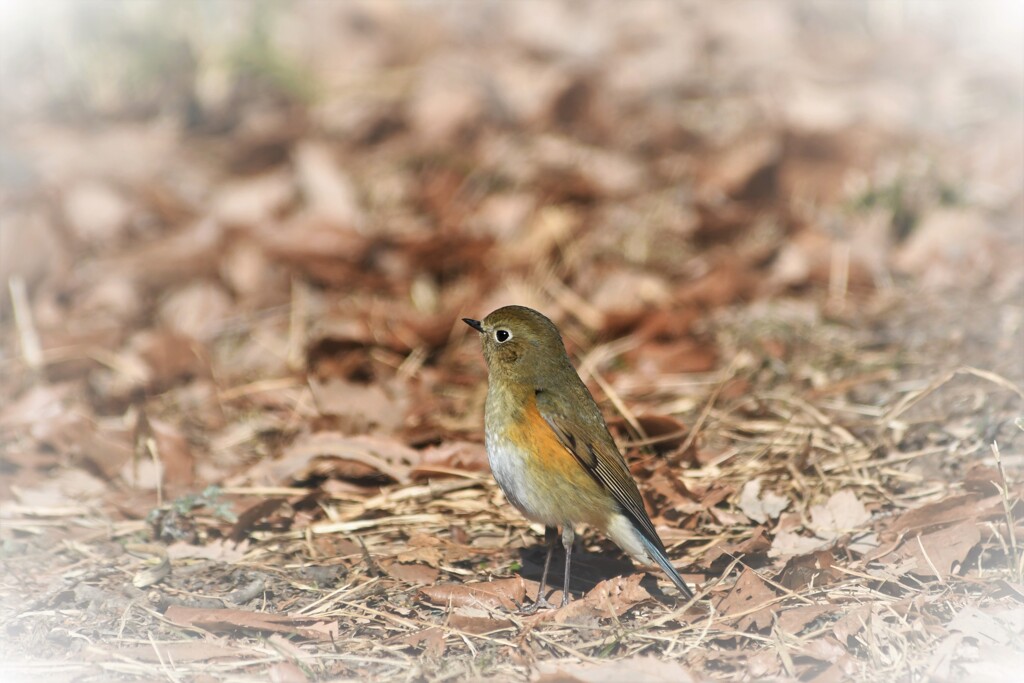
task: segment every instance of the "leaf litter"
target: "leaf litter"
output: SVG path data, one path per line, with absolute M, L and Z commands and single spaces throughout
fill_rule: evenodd
M 951 9 L 920 18 L 936 32 L 906 31 L 863 9 L 752 3 L 729 6 L 667 3 L 575 5 L 556 1 L 432 13 L 416 3 L 299 3 L 286 11 L 237 8 L 230 32 L 212 12 L 196 34 L 154 13 L 92 8 L 94 24 L 115 26 L 106 53 L 83 49 L 87 21 L 56 11 L 85 67 L 61 73 L 74 92 L 8 74 L 0 187 L 0 429 L 0 672 L 58 680 L 227 680 L 242 674 L 284 680 L 918 680 L 1009 680 L 1024 648 L 1024 605 L 1021 254 L 1020 108 L 1004 96 L 1013 75 L 968 59 L 945 59 L 947 41 L 967 40 Z M 685 604 L 658 572 L 637 569 L 607 540 L 586 530 L 574 555 L 573 586 L 562 587 L 556 551 L 549 602 L 571 587 L 569 606 L 522 615 L 539 588 L 544 531 L 512 511 L 488 475 L 481 433 L 486 380 L 476 341 L 457 320 L 512 302 L 533 306 L 552 316 L 624 451 L 671 557 L 700 595 Z M 67 66 L 67 56 L 25 34 L 4 55 Z M 220 65 L 198 33 L 235 44 L 239 60 Z M 946 118 L 921 121 L 918 98 Z M 140 68 L 123 81 L 91 75 Z

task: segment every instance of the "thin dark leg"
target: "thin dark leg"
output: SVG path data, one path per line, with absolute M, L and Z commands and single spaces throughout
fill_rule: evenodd
M 565 552 L 565 564 L 563 586 L 562 607 L 566 606 L 569 602 L 570 596 L 571 555 L 574 539 L 574 530 L 570 525 L 563 526 L 562 537 L 562 541 Z
M 533 614 L 542 606 L 550 606 L 547 602 L 545 595 L 547 578 L 555 546 L 557 544 L 558 536 L 556 527 L 545 527 L 545 539 L 548 544 L 548 548 L 536 601 L 531 605 L 521 610 L 524 614 Z

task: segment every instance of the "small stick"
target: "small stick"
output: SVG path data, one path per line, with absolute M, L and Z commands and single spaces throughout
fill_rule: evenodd
M 1010 545 L 1012 553 L 1011 562 L 1011 569 L 1015 573 L 1017 582 L 1021 580 L 1022 568 L 1019 555 L 1015 529 L 1015 522 L 1012 507 L 1009 501 L 1009 487 L 997 443 L 993 440 L 991 447 L 1001 480 L 1001 484 L 993 482 L 1001 496 L 1008 527 Z
M 35 325 L 24 279 L 19 275 L 12 275 L 8 282 L 14 317 L 23 358 L 25 362 L 32 371 L 37 372 L 43 367 L 43 355 L 39 338 Z

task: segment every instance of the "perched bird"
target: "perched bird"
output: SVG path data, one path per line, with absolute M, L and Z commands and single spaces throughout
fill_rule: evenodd
M 507 306 L 494 311 L 482 321 L 466 318 L 462 320 L 480 333 L 489 375 L 485 412 L 485 442 L 492 474 L 510 502 L 529 519 L 544 525 L 549 543 L 537 601 L 525 611 L 532 612 L 543 604 L 548 572 L 560 525 L 562 542 L 566 553 L 562 605 L 568 604 L 574 525 L 584 523 L 602 531 L 634 559 L 645 565 L 658 564 L 687 599 L 694 595 L 666 556 L 666 550 L 644 508 L 641 496 L 593 398 L 572 365 L 556 325 L 539 312 L 523 306 Z

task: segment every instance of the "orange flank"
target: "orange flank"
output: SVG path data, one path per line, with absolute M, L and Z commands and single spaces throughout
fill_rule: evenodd
M 528 450 L 544 463 L 545 469 L 557 468 L 563 476 L 573 476 L 574 472 L 587 476 L 574 457 L 560 441 L 554 431 L 538 410 L 535 398 L 531 398 L 526 405 L 522 420 L 509 429 L 508 436 L 524 449 Z

